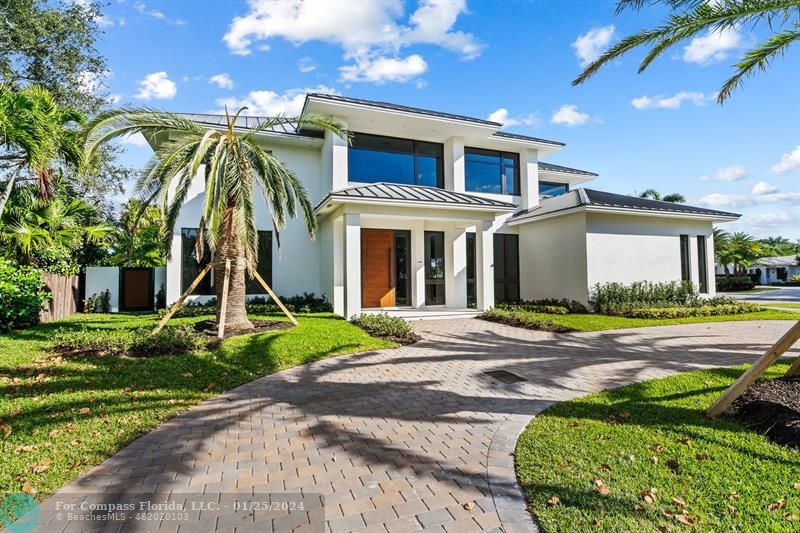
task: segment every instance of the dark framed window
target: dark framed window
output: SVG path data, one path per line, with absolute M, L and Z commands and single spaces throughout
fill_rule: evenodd
M 182 228 L 181 233 L 182 240 L 181 249 L 181 284 L 183 293 L 195 279 L 203 268 L 211 262 L 211 253 L 206 245 L 204 255 L 198 263 L 196 255 L 197 228 Z M 257 271 L 268 284 L 272 286 L 272 231 L 258 231 L 258 260 Z M 216 295 L 213 277 L 213 272 L 209 272 L 191 294 L 205 296 Z M 262 294 L 266 292 L 257 280 L 246 277 L 246 293 L 251 294 Z
M 493 239 L 494 253 L 494 269 L 495 303 L 511 303 L 519 301 L 520 288 L 519 275 L 519 243 L 518 236 L 513 234 L 495 234 Z
M 445 265 L 444 232 L 436 231 L 424 231 L 425 258 L 425 305 L 441 305 L 445 304 Z
M 684 281 L 691 281 L 690 269 L 689 246 L 689 235 L 680 235 L 680 249 L 681 271 L 681 279 Z
M 430 186 L 442 188 L 444 184 L 443 159 L 443 145 L 434 143 L 360 133 L 354 133 L 348 153 L 348 171 L 349 181 L 368 183 L 384 182 Z
M 411 235 L 410 231 L 404 230 L 396 230 L 394 233 L 394 250 L 395 272 L 395 305 L 400 306 L 407 306 L 411 305 Z
M 258 262 L 256 268 L 259 275 L 272 287 L 272 231 L 258 231 L 258 247 L 257 251 L 258 257 Z M 265 290 L 254 276 L 251 280 L 249 276 L 246 277 L 246 294 L 266 294 Z
M 704 294 L 708 293 L 708 279 L 707 256 L 706 237 L 698 234 L 697 239 L 698 263 L 698 274 L 699 292 Z
M 466 268 L 467 294 L 467 306 L 474 309 L 477 305 L 476 276 L 476 234 L 471 232 L 466 234 L 466 250 L 467 264 Z
M 465 187 L 467 191 L 489 193 L 516 195 L 520 195 L 519 154 L 472 148 L 467 147 L 465 151 Z
M 565 193 L 569 191 L 569 184 L 553 182 L 548 182 L 540 181 L 538 187 L 540 196 L 556 196 Z
M 211 261 L 211 253 L 206 245 L 203 257 L 198 261 L 196 254 L 197 233 L 197 228 L 181 228 L 181 293 L 185 292 L 199 274 Z M 198 295 L 215 295 L 215 292 L 212 281 L 212 273 L 209 272 L 191 294 Z

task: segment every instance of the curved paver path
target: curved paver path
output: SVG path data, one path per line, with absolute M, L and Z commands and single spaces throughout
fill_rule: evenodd
M 791 326 L 790 322 L 741 322 L 659 327 L 580 334 L 554 334 L 517 329 L 474 319 L 423 322 L 415 325 L 425 339 L 413 346 L 333 358 L 258 379 L 202 404 L 140 438 L 62 491 L 67 492 L 137 491 L 224 492 L 302 491 L 325 494 L 327 529 L 334 531 L 413 531 L 419 529 L 464 533 L 482 530 L 535 531 L 514 476 L 512 451 L 518 434 L 531 417 L 554 402 L 607 388 L 679 371 L 751 361 Z M 526 378 L 525 382 L 507 385 L 487 377 L 484 371 L 504 369 Z M 203 531 L 216 525 L 204 522 Z

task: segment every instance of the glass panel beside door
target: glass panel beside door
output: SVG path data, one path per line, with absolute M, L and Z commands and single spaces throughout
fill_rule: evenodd
M 445 275 L 444 232 L 436 231 L 425 231 L 424 235 L 425 253 L 425 305 L 445 305 Z

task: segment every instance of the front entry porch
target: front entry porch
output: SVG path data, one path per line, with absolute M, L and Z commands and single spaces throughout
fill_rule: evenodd
M 420 319 L 436 315 L 449 318 L 471 316 L 494 305 L 494 237 L 496 222 L 494 214 L 485 212 L 461 212 L 385 207 L 378 214 L 366 206 L 348 206 L 331 218 L 332 300 L 335 312 L 347 318 L 360 314 L 364 310 L 371 312 L 385 311 L 411 319 Z

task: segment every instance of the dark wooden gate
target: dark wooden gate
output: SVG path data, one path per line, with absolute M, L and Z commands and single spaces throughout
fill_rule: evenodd
M 120 280 L 119 303 L 120 311 L 149 311 L 154 309 L 154 273 L 152 268 L 120 268 Z

